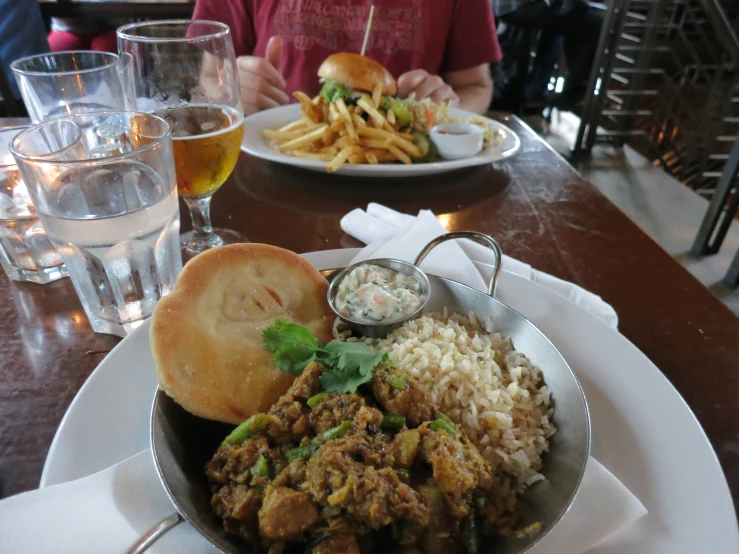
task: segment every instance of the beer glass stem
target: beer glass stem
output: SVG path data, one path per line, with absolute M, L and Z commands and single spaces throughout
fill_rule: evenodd
M 211 248 L 223 245 L 223 240 L 217 235 L 213 231 L 210 214 L 211 196 L 199 198 L 184 198 L 190 212 L 193 228 L 193 230 L 188 239 L 183 245 L 186 250 L 189 254 L 194 255 Z

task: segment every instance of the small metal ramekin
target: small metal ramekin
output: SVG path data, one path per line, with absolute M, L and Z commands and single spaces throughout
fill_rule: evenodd
M 382 258 L 367 260 L 354 264 L 340 271 L 331 281 L 328 291 L 327 296 L 330 307 L 339 318 L 348 324 L 352 331 L 363 336 L 373 338 L 384 338 L 388 334 L 408 321 L 418 317 L 429 299 L 430 293 L 430 286 L 428 278 L 424 272 L 411 263 L 395 259 Z M 354 269 L 359 266 L 370 264 L 391 269 L 410 276 L 418 281 L 421 289 L 422 303 L 414 312 L 401 318 L 387 322 L 369 323 L 358 321 L 340 314 L 335 304 L 339 285 L 344 278 Z

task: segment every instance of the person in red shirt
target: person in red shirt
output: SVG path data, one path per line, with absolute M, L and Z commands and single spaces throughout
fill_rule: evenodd
M 371 5 L 376 5 L 365 55 L 383 64 L 398 80 L 398 96 L 404 97 L 413 92 L 419 100 L 427 97 L 437 102 L 447 102 L 480 114 L 488 109 L 492 94 L 489 64 L 499 61 L 501 57 L 490 0 L 196 0 L 193 18 L 220 21 L 230 26 L 236 53 L 245 114 L 290 103 L 293 91 L 302 90 L 313 97 L 321 88 L 317 75 L 318 67 L 329 54 L 341 51 L 360 52 Z

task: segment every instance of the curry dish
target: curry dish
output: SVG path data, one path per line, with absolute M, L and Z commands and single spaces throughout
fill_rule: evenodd
M 427 391 L 386 361 L 378 365 L 370 380 L 356 389 L 357 393 L 327 392 L 320 381 L 325 366 L 312 361 L 268 412 L 252 416 L 230 434 L 205 467 L 212 492 L 212 506 L 228 533 L 242 537 L 254 550 L 276 554 L 293 551 L 326 554 L 381 552 L 410 554 L 431 553 L 478 552 L 480 537 L 509 532 L 513 517 L 495 494 L 498 479 L 476 448 L 430 400 Z

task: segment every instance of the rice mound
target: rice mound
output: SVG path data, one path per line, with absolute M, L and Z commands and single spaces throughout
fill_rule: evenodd
M 532 366 L 525 355 L 515 350 L 510 338 L 484 330 L 473 311 L 467 318 L 457 314 L 449 315 L 442 313 L 428 314 L 408 322 L 384 339 L 365 339 L 366 343 L 378 351 L 388 352 L 392 361 L 399 369 L 412 375 L 428 389 L 432 401 L 458 424 L 501 478 L 503 487 L 511 492 L 509 502 L 515 504 L 515 494 L 535 482 L 545 478 L 539 472 L 542 465 L 542 454 L 549 449 L 549 438 L 557 431 L 552 422 L 553 408 L 547 388 L 543 383 L 540 370 Z

